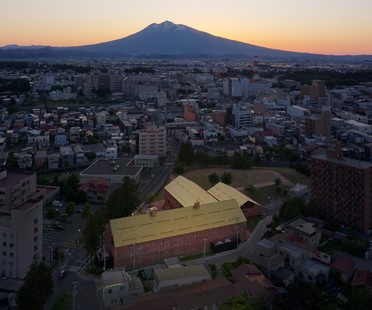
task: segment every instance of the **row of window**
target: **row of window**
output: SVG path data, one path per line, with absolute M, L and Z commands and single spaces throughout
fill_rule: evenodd
M 3 242 L 3 247 L 7 247 L 8 245 L 8 243 L 7 242 Z M 9 247 L 12 248 L 14 248 L 14 244 L 13 243 L 9 243 Z
M 10 237 L 8 238 L 13 239 L 14 238 L 14 234 L 12 233 L 11 233 L 8 235 L 7 233 L 3 232 L 2 237 L 5 238 Z

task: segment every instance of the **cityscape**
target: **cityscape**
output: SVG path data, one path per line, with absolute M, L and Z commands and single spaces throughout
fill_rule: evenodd
M 146 13 L 135 21 L 128 17 L 124 36 L 112 31 L 104 13 L 114 13 L 92 1 L 91 15 L 101 14 L 107 37 L 92 29 L 97 35 L 85 38 L 81 28 L 68 40 L 69 26 L 64 35 L 50 37 L 48 28 L 37 37 L 31 26 L 27 37 L 16 27 L 0 37 L 0 228 L 1 232 L 0 309 L 271 309 L 369 309 L 372 301 L 372 45 L 369 21 L 356 23 L 354 40 L 346 33 L 341 39 L 326 27 L 309 49 L 296 36 L 294 28 L 288 32 L 293 44 L 285 45 L 287 38 L 282 33 L 282 45 L 276 45 L 266 33 L 268 43 L 243 38 L 238 25 L 250 25 L 238 11 L 236 23 L 227 11 L 225 32 L 235 28 L 235 34 L 228 36 L 207 17 L 202 24 L 198 13 L 186 20 L 187 13 L 199 5 L 191 1 L 189 6 L 160 1 L 151 18 Z M 371 5 L 358 0 L 361 6 L 357 10 L 340 0 L 340 17 L 349 9 L 351 22 L 357 12 L 362 16 Z M 199 10 L 219 15 L 225 4 L 217 10 L 202 3 Z M 252 4 L 251 12 L 264 12 L 264 5 Z M 138 11 L 137 4 L 127 7 L 127 14 Z M 12 16 L 16 4 L 4 4 Z M 59 18 L 49 24 L 57 33 Z M 32 20 L 24 19 L 38 29 L 39 20 Z M 53 5 L 44 7 L 54 17 Z M 292 0 L 285 0 L 282 5 L 288 8 Z M 90 21 L 82 15 L 80 23 Z M 330 40 L 329 44 L 319 44 L 323 40 Z M 71 25 L 76 26 L 71 14 Z

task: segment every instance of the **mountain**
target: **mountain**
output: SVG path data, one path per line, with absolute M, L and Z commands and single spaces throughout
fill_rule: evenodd
M 266 48 L 237 41 L 227 39 L 209 34 L 184 25 L 176 24 L 168 21 L 159 24 L 153 23 L 142 30 L 136 33 L 123 38 L 107 42 L 97 44 L 73 47 L 60 47 L 40 46 L 22 47 L 14 45 L 0 48 L 0 58 L 47 58 L 70 57 L 140 57 L 172 57 L 176 56 L 183 57 L 189 56 L 194 57 L 204 56 L 215 57 L 247 57 L 252 58 L 258 55 L 262 60 L 269 59 L 287 59 L 285 60 L 312 59 L 327 60 L 336 58 L 328 55 L 322 55 L 292 52 Z M 349 56 L 343 60 L 351 58 L 360 61 L 365 59 L 372 60 L 372 56 L 359 56 L 359 58 L 354 58 L 354 56 Z
M 212 35 L 181 24 L 175 24 L 169 21 L 158 24 L 154 23 L 134 34 L 124 38 L 108 42 L 98 44 L 82 46 L 75 48 L 80 50 L 84 50 L 91 53 L 96 53 L 110 55 L 117 55 L 121 54 L 134 55 L 206 55 L 214 56 L 229 55 L 264 56 L 274 57 L 291 56 L 299 54 L 290 52 L 271 49 L 261 47 Z

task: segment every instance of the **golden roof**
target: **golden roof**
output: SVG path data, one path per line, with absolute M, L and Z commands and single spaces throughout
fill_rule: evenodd
M 186 208 L 179 208 L 171 210 L 152 212 L 154 214 L 144 214 L 110 220 L 110 226 L 112 231 L 114 246 L 119 247 L 126 246 L 135 243 L 140 243 L 187 234 L 210 229 L 231 225 L 238 223 L 245 223 L 246 219 L 236 200 L 228 200 L 201 205 L 197 208 L 192 207 Z
M 235 199 L 238 203 L 240 207 L 246 203 L 249 202 L 253 203 L 260 206 L 260 204 L 250 198 L 242 193 L 238 190 L 224 183 L 220 182 L 207 191 L 210 194 L 219 201 L 222 201 L 231 199 Z
M 193 182 L 181 176 L 179 176 L 171 182 L 165 186 L 165 190 L 171 194 L 183 207 L 189 207 L 193 206 L 198 201 L 201 205 L 208 203 L 216 202 L 219 201 L 209 194 L 209 193 Z

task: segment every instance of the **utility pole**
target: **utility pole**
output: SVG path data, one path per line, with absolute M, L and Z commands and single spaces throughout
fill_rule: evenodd
M 52 268 L 53 258 L 53 245 L 50 245 L 49 248 L 49 262 L 50 268 Z
M 133 271 L 135 268 L 135 264 L 136 248 L 136 244 L 134 243 L 133 242 L 130 248 L 130 256 L 132 257 L 133 261 Z
M 203 244 L 203 258 L 205 258 L 206 246 L 206 241 L 209 239 L 205 238 L 204 237 Z
M 103 267 L 103 271 L 106 271 L 106 256 L 105 245 L 103 244 L 102 252 L 104 263 Z
M 75 301 L 77 293 L 76 289 L 77 281 L 73 281 L 72 283 L 73 287 L 72 293 L 73 299 L 73 308 L 71 309 L 75 310 Z

